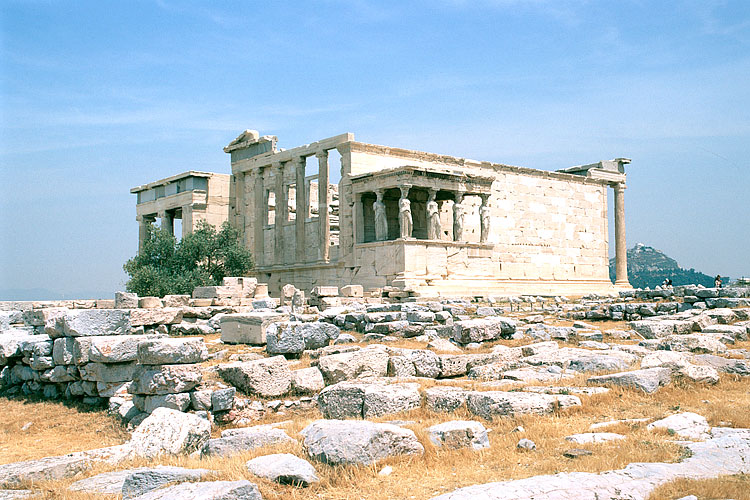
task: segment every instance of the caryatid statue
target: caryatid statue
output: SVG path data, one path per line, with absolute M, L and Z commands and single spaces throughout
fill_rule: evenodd
M 453 208 L 453 231 L 454 241 L 463 241 L 464 216 L 464 207 L 462 206 L 463 196 L 462 194 L 458 194 Z
M 388 227 L 386 213 L 386 207 L 382 200 L 383 196 L 383 191 L 379 189 L 376 193 L 377 199 L 373 204 L 375 223 L 375 235 L 376 241 L 385 241 L 388 237 Z
M 409 188 L 407 187 L 401 187 L 401 197 L 399 201 L 399 212 L 400 234 L 401 238 L 411 238 L 412 235 L 413 223 L 410 202 L 408 198 L 407 199 Z
M 490 229 L 491 211 L 489 206 L 483 198 L 483 202 L 479 210 L 480 216 L 481 231 L 480 236 L 480 243 L 486 243 L 489 237 Z
M 428 224 L 428 239 L 435 240 L 440 239 L 441 233 L 441 228 L 439 208 L 438 204 L 435 200 L 435 191 L 431 189 L 429 196 L 429 200 L 426 207 L 427 208 Z

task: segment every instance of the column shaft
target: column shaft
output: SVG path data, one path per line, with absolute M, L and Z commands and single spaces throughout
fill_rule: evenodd
M 305 173 L 306 161 L 305 157 L 300 157 L 295 161 L 296 179 L 295 185 L 296 207 L 295 230 L 296 260 L 298 264 L 307 261 L 306 254 L 306 239 L 305 224 L 308 204 L 307 197 L 307 191 L 305 188 Z
M 319 227 L 319 259 L 324 262 L 329 262 L 330 238 L 330 223 L 328 205 L 329 164 L 328 159 L 328 151 L 322 150 L 316 154 L 319 163 L 318 184 L 318 205 Z
M 275 190 L 275 216 L 274 235 L 275 239 L 274 264 L 281 264 L 284 262 L 283 255 L 284 246 L 283 235 L 283 225 L 286 220 L 287 208 L 287 201 L 284 186 L 284 178 L 283 174 L 284 164 L 274 164 L 274 171 L 276 175 Z
M 625 186 L 622 182 L 614 185 L 614 205 L 616 260 L 616 279 L 615 284 L 629 286 L 627 271 L 627 257 L 625 225 L 625 218 L 624 195 Z
M 264 181 L 264 173 L 265 169 L 262 167 L 256 170 L 254 188 L 254 208 L 253 219 L 254 229 L 253 233 L 254 245 L 253 244 L 254 252 L 253 258 L 257 266 L 265 265 L 265 258 L 264 229 L 268 221 L 268 201 L 266 195 Z

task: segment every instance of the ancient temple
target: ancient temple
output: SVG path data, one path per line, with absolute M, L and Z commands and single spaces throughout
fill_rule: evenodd
M 614 291 L 615 287 L 628 287 L 624 219 L 625 157 L 552 172 L 357 142 L 350 132 L 287 150 L 276 148 L 277 138 L 247 130 L 223 149 L 232 157 L 227 212 L 229 222 L 239 229 L 256 262 L 256 274 L 273 292 L 289 282 L 306 291 L 315 286 L 359 284 L 368 290 L 390 287 L 419 296 L 535 294 L 573 294 Z M 607 188 L 614 188 L 617 277 L 615 285 L 609 281 Z M 207 192 L 207 212 L 216 210 Z

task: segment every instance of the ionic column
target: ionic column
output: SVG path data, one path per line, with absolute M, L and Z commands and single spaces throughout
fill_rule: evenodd
M 265 264 L 265 259 L 264 228 L 267 224 L 268 220 L 268 202 L 266 195 L 264 181 L 264 166 L 257 169 L 254 178 L 254 211 L 253 216 L 254 232 L 253 236 L 254 250 L 253 258 L 257 266 L 261 266 Z
M 144 244 L 149 234 L 150 227 L 153 221 L 153 218 L 148 216 L 138 215 L 136 218 L 139 224 L 139 240 L 138 251 L 141 252 Z
M 283 264 L 283 251 L 284 247 L 283 234 L 283 224 L 286 220 L 288 202 L 286 198 L 286 194 L 284 188 L 284 174 L 283 176 L 284 165 L 280 163 L 274 163 L 272 166 L 276 175 L 275 192 L 275 219 L 274 236 L 275 240 L 274 253 L 274 264 Z
M 295 194 L 296 198 L 295 238 L 296 252 L 296 261 L 299 263 L 306 261 L 306 242 L 305 223 L 308 205 L 307 194 L 305 187 L 305 177 L 306 157 L 300 157 L 295 160 L 296 182 Z
M 158 216 L 160 219 L 160 226 L 162 230 L 167 230 L 168 234 L 173 235 L 174 234 L 173 215 L 168 211 L 159 212 Z
M 614 205 L 616 260 L 616 276 L 615 285 L 621 285 L 630 287 L 627 274 L 627 263 L 625 227 L 624 191 L 626 187 L 624 183 L 618 183 L 613 186 L 614 190 Z
M 192 205 L 186 205 L 181 208 L 182 216 L 182 236 L 183 238 L 192 232 L 194 223 L 193 218 L 194 218 L 193 209 Z
M 328 193 L 329 173 L 328 150 L 321 150 L 315 155 L 319 162 L 318 185 L 318 205 L 319 227 L 319 259 L 324 262 L 329 262 L 330 238 L 330 223 L 328 205 Z

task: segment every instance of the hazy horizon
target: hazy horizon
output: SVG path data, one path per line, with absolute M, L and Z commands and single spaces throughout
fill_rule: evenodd
M 640 242 L 662 251 L 681 265 L 711 275 L 750 276 L 750 167 L 750 3 L 739 1 L 683 1 L 654 4 L 637 1 L 535 0 L 342 1 L 282 3 L 135 1 L 115 9 L 105 2 L 6 1 L 0 9 L 0 292 L 37 290 L 67 296 L 75 293 L 112 294 L 125 286 L 124 262 L 136 253 L 138 232 L 132 187 L 191 169 L 230 173 L 229 157 L 221 149 L 246 128 L 279 137 L 279 147 L 290 148 L 349 131 L 360 141 L 548 170 L 621 157 L 631 158 L 625 199 L 628 249 Z

